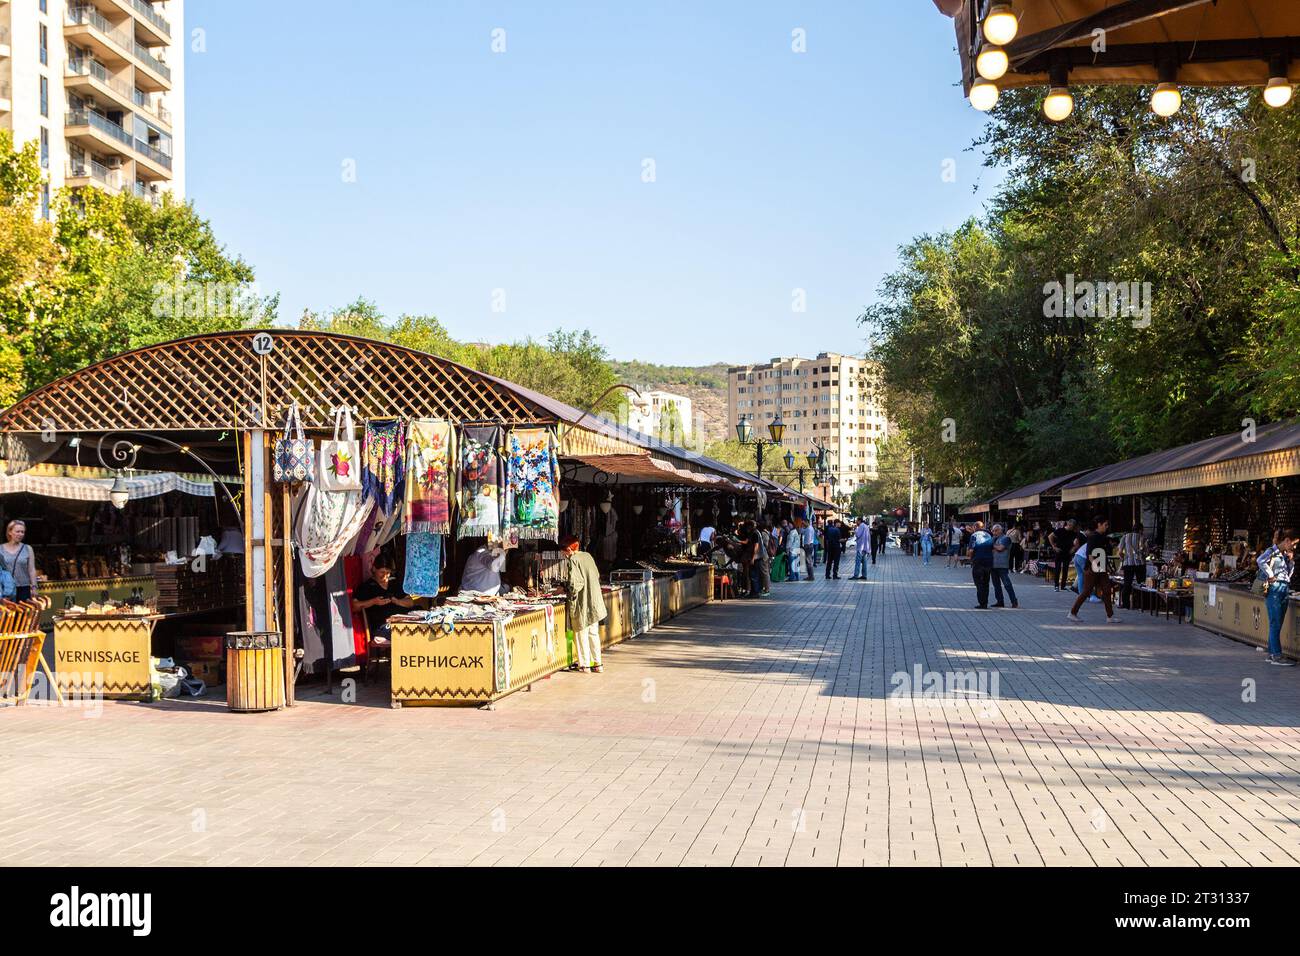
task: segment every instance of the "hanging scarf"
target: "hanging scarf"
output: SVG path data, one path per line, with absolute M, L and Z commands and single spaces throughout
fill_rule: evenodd
M 366 421 L 362 459 L 362 493 L 364 498 L 373 499 L 385 514 L 390 513 L 396 502 L 402 499 L 404 487 L 405 435 L 401 419 L 384 419 Z
M 335 492 L 325 491 L 314 484 L 305 485 L 295 518 L 293 529 L 303 575 L 309 579 L 323 575 L 332 568 L 347 546 L 363 528 L 373 506 L 356 491 Z
M 558 540 L 558 460 L 556 455 L 554 434 L 545 428 L 515 428 L 510 431 L 508 440 L 507 487 L 505 530 L 522 539 Z
M 450 532 L 450 511 L 454 434 L 450 422 L 439 420 L 417 420 L 410 423 L 407 435 L 408 455 L 405 491 L 405 512 L 403 528 L 405 533 L 424 532 L 443 534 Z
M 501 429 L 496 426 L 471 426 L 463 429 L 460 443 L 459 520 L 457 538 L 484 537 L 495 539 L 501 534 L 501 478 L 504 472 L 500 460 Z
M 422 597 L 436 597 L 439 591 L 442 566 L 442 535 L 430 532 L 413 532 L 406 537 L 406 567 L 403 588 L 408 595 Z

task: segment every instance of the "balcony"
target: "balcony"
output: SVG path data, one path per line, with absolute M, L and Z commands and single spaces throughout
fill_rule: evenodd
M 134 137 L 124 128 L 92 110 L 82 109 L 69 112 L 66 117 L 65 132 L 70 137 L 86 136 L 93 142 L 103 147 L 107 147 L 119 155 L 130 157 L 128 150 L 133 149 L 135 142 Z M 79 132 L 84 129 L 85 133 Z
M 170 128 L 172 124 L 172 116 L 169 110 L 160 105 L 152 105 L 144 92 L 137 89 L 132 91 L 132 101 L 137 111 L 142 112 Z
M 154 178 L 170 179 L 170 175 L 172 168 L 172 157 L 143 140 L 136 138 L 132 144 L 138 156 L 157 167 L 152 169 L 148 166 L 138 166 L 137 173 L 152 173 Z
M 101 60 L 114 68 L 130 63 L 130 55 L 136 42 L 131 32 L 113 25 L 93 6 L 68 6 L 65 15 L 64 37 L 82 46 L 90 47 Z
M 138 66 L 145 67 L 144 71 L 137 69 L 137 84 L 149 91 L 166 90 L 171 89 L 171 72 L 169 67 L 150 52 L 145 46 L 133 40 L 132 49 Z
M 152 5 L 144 0 L 111 0 L 113 6 L 131 14 L 136 24 L 138 33 L 147 37 L 150 42 L 161 45 L 171 43 L 171 30 L 169 22 L 154 9 Z
M 67 60 L 66 68 L 67 86 L 71 89 L 81 89 L 88 88 L 104 95 L 129 112 L 135 108 L 134 90 L 131 85 L 114 77 L 103 63 L 89 57 L 81 57 Z
M 11 58 L 10 31 L 8 26 L 0 25 L 0 58 Z
M 68 164 L 66 179 L 66 185 L 74 188 L 96 184 L 111 192 L 119 192 L 123 185 L 123 173 L 121 169 L 110 168 L 92 158 L 84 161 L 73 161 Z

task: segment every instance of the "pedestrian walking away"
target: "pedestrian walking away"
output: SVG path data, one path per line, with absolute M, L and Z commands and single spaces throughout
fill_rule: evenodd
M 814 559 L 816 543 L 816 531 L 810 523 L 805 522 L 801 530 L 801 541 L 807 572 L 806 580 L 810 581 L 814 580 Z
M 824 534 L 826 563 L 825 578 L 839 580 L 839 567 L 842 551 L 842 532 L 839 521 L 835 519 L 827 520 Z
M 1145 543 L 1142 524 L 1138 523 L 1120 539 L 1119 550 L 1123 579 L 1120 604 L 1123 609 L 1131 610 L 1134 581 L 1140 578 L 1145 571 Z
M 853 535 L 855 549 L 854 568 L 851 580 L 862 580 L 866 578 L 867 561 L 869 550 L 869 527 L 865 519 L 860 516 Z
M 1004 594 L 1010 601 L 1011 609 L 1019 607 L 1010 576 L 1010 568 L 1013 543 L 1009 535 L 1005 533 L 1003 525 L 995 523 L 990 531 L 993 537 L 992 572 L 992 583 L 996 598 L 995 607 L 1005 607 Z
M 1262 553 L 1257 560 L 1259 575 L 1264 581 L 1269 625 L 1267 654 L 1268 663 L 1279 666 L 1294 666 L 1295 662 L 1282 656 L 1281 632 L 1289 601 L 1289 591 L 1294 565 L 1294 550 L 1298 533 L 1292 529 L 1284 529 L 1277 534 L 1277 542 Z
M 1084 542 L 1077 530 L 1076 521 L 1070 519 L 1052 531 L 1049 537 L 1051 545 L 1055 552 L 1055 591 L 1065 590 L 1068 579 L 1068 569 L 1075 550 Z
M 1104 605 L 1108 623 L 1118 623 L 1112 603 L 1111 587 L 1107 559 L 1111 551 L 1111 542 L 1108 535 L 1109 521 L 1104 515 L 1097 515 L 1093 522 L 1093 530 L 1086 539 L 1086 560 L 1083 583 L 1067 619 L 1079 622 L 1078 612 L 1090 595 L 1096 594 Z
M 959 555 L 962 538 L 962 527 L 955 521 L 951 521 L 947 529 L 947 557 L 946 566 L 950 568 L 959 565 Z
M 975 529 L 972 533 L 969 546 L 972 577 L 976 590 L 978 609 L 987 609 L 990 580 L 992 575 L 994 537 L 984 530 L 983 521 L 976 522 Z

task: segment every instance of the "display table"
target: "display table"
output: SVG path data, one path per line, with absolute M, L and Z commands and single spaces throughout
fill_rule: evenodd
M 132 575 L 70 580 L 40 581 L 40 593 L 52 599 L 52 606 L 44 611 L 40 619 L 41 626 L 49 625 L 68 603 L 85 606 L 95 603 L 105 603 L 105 595 L 111 600 L 120 602 L 127 601 L 135 589 L 141 589 L 146 603 L 158 593 L 153 575 Z
M 449 633 L 439 624 L 391 621 L 391 701 L 394 708 L 406 705 L 481 705 L 490 703 L 570 665 L 570 654 L 565 636 L 565 608 L 555 604 L 550 622 L 545 606 L 519 612 L 505 622 L 457 620 Z
M 1205 581 L 1198 581 L 1194 583 L 1193 623 L 1202 628 L 1261 647 L 1268 647 L 1268 614 L 1264 595 L 1252 593 L 1247 586 L 1221 584 Z M 1300 615 L 1293 597 L 1289 602 L 1280 637 L 1283 655 L 1293 658 L 1300 658 Z M 1210 600 L 1212 588 L 1214 592 L 1214 602 Z
M 83 615 L 58 618 L 54 623 L 54 668 L 56 684 L 63 693 L 80 697 L 88 694 L 110 699 L 151 700 L 153 696 L 151 673 L 152 638 L 155 625 L 164 615 Z

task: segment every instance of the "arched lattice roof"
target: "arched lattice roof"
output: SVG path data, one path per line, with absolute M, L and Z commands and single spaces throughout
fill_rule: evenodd
M 296 398 L 308 429 L 331 426 L 333 408 L 353 405 L 359 418 L 401 416 L 506 423 L 572 421 L 582 413 L 564 404 L 442 358 L 383 342 L 336 334 L 290 330 L 268 330 L 209 334 L 162 343 L 121 354 L 74 372 L 31 393 L 0 414 L 0 430 L 16 432 L 187 431 L 274 427 L 282 423 L 285 409 Z M 254 345 L 269 335 L 272 349 L 260 355 Z

